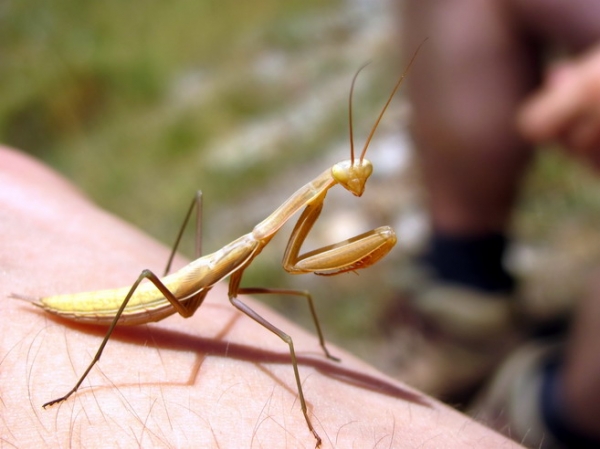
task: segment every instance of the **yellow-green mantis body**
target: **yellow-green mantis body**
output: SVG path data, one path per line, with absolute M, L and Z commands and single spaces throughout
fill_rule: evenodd
M 381 119 L 407 72 L 408 67 L 399 79 L 378 117 L 359 157 L 354 157 L 351 100 L 356 74 L 352 82 L 349 112 L 351 152 L 350 159 L 336 164 L 299 189 L 278 208 L 249 233 L 240 237 L 213 253 L 198 258 L 176 272 L 161 278 L 145 269 L 131 287 L 38 298 L 33 303 L 51 313 L 77 321 L 110 325 L 108 330 L 93 359 L 73 388 L 63 396 L 46 403 L 45 407 L 64 401 L 76 391 L 100 357 L 113 331 L 117 324 L 133 325 L 157 321 L 175 313 L 185 317 L 192 316 L 216 283 L 229 276 L 229 299 L 233 306 L 281 338 L 288 345 L 302 411 L 309 429 L 317 440 L 316 447 L 322 442 L 309 419 L 292 338 L 259 315 L 238 298 L 238 294 L 249 293 L 253 294 L 272 293 L 306 296 L 314 320 L 320 343 L 327 357 L 336 360 L 327 350 L 311 297 L 308 293 L 300 291 L 240 287 L 240 283 L 245 270 L 285 223 L 304 208 L 289 239 L 283 258 L 283 268 L 292 274 L 310 273 L 332 275 L 368 267 L 386 255 L 396 243 L 396 235 L 390 227 L 384 226 L 361 234 L 353 238 L 300 255 L 301 246 L 320 214 L 328 190 L 338 184 L 359 198 L 363 194 L 366 182 L 373 170 L 372 163 L 365 158 L 365 153 Z M 185 226 L 195 205 L 200 209 L 200 195 L 192 203 L 184 222 Z M 181 235 L 181 231 L 167 267 L 167 272 Z

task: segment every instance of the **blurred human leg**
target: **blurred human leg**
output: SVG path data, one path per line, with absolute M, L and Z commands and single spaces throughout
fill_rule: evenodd
M 410 303 L 432 329 L 442 330 L 437 335 L 434 366 L 426 371 L 445 378 L 445 386 L 435 385 L 431 391 L 438 394 L 466 384 L 459 378 L 465 374 L 468 383 L 479 381 L 496 366 L 508 347 L 517 341 L 510 302 L 514 282 L 501 263 L 507 244 L 506 234 L 522 178 L 534 154 L 532 146 L 520 135 L 515 122 L 515 116 L 525 98 L 539 86 L 544 52 L 552 46 L 574 51 L 589 46 L 600 37 L 600 5 L 590 1 L 578 0 L 574 2 L 511 0 L 481 2 L 476 0 L 405 0 L 403 14 L 403 45 L 407 55 L 425 38 L 429 38 L 407 79 L 409 96 L 413 109 L 412 131 L 421 164 L 432 228 L 431 243 L 423 258 L 437 282 L 460 288 L 423 288 Z M 457 373 L 459 365 L 468 366 L 471 372 Z M 414 378 L 427 379 L 422 369 Z M 443 362 L 450 362 L 447 370 L 438 368 Z M 467 362 L 457 363 L 459 351 Z M 410 364 L 417 366 L 414 359 L 408 358 Z M 496 345 L 503 340 L 513 343 Z

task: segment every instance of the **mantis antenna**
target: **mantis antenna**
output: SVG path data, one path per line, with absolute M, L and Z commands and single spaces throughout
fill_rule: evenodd
M 407 66 L 401 76 L 398 80 L 376 120 L 367 138 L 360 156 L 359 165 L 362 163 L 368 147 L 382 118 L 395 94 L 404 80 L 414 62 L 419 51 L 423 44 L 426 42 L 426 38 L 418 47 L 412 56 Z M 349 98 L 349 126 L 350 140 L 351 164 L 354 165 L 354 146 L 353 129 L 352 106 L 352 98 L 355 82 L 358 75 L 370 62 L 367 62 L 360 67 L 355 74 L 352 80 Z

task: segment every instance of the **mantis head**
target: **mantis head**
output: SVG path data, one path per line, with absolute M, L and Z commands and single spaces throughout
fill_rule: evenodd
M 356 196 L 360 197 L 363 193 L 365 189 L 365 185 L 367 180 L 373 171 L 373 165 L 369 160 L 362 158 L 358 161 L 348 160 L 338 163 L 333 166 L 331 171 L 333 178 L 347 190 Z

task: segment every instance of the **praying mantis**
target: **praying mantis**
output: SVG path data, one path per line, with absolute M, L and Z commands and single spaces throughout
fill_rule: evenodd
M 52 314 L 75 321 L 108 325 L 108 329 L 92 360 L 73 388 L 64 395 L 43 404 L 44 408 L 66 400 L 77 391 L 91 370 L 100 359 L 104 349 L 117 325 L 134 325 L 157 321 L 176 313 L 184 317 L 191 317 L 202 304 L 206 296 L 216 283 L 229 276 L 228 298 L 234 307 L 276 335 L 288 345 L 301 409 L 308 428 L 316 440 L 316 447 L 321 446 L 321 438 L 315 429 L 309 416 L 301 381 L 293 341 L 290 336 L 265 319 L 238 298 L 238 294 L 277 294 L 301 296 L 307 299 L 322 350 L 327 358 L 339 362 L 327 349 L 311 295 L 307 292 L 294 290 L 241 287 L 241 280 L 245 270 L 284 225 L 298 212 L 304 208 L 289 238 L 283 257 L 283 268 L 291 274 L 311 273 L 327 276 L 358 270 L 374 265 L 392 249 L 398 239 L 390 226 L 382 226 L 349 239 L 302 254 L 301 247 L 321 213 L 326 195 L 337 183 L 357 197 L 363 194 L 367 180 L 373 171 L 373 165 L 365 156 L 370 143 L 386 110 L 409 70 L 417 54 L 418 49 L 399 78 L 370 131 L 359 157 L 355 157 L 352 117 L 352 96 L 356 79 L 363 67 L 357 71 L 352 80 L 349 96 L 350 159 L 337 163 L 300 188 L 270 215 L 254 227 L 251 232 L 240 237 L 213 253 L 201 256 L 201 219 L 202 195 L 197 193 L 189 208 L 167 264 L 164 276 L 160 278 L 150 270 L 143 270 L 132 286 L 115 289 L 44 297 L 32 299 L 17 295 L 12 296 L 24 299 Z M 197 240 L 196 249 L 197 259 L 172 274 L 168 273 L 182 235 L 195 207 L 198 211 Z

